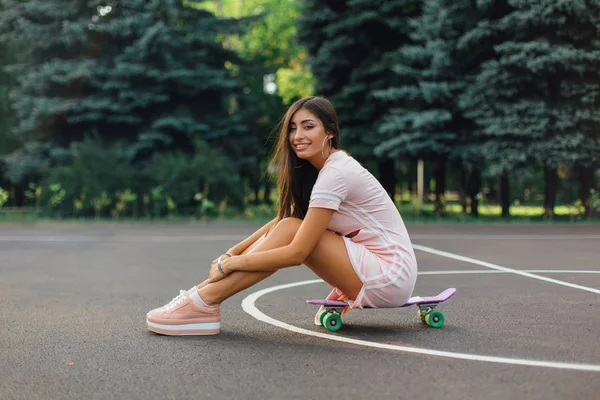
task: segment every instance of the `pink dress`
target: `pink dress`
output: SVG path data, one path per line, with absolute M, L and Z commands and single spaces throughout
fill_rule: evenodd
M 329 156 L 319 174 L 311 194 L 309 207 L 332 209 L 336 211 L 327 229 L 343 236 L 352 266 L 363 283 L 362 288 L 356 299 L 346 299 L 352 308 L 368 306 L 378 308 L 401 306 L 406 303 L 412 294 L 417 279 L 417 262 L 408 233 L 399 212 L 385 190 L 372 174 L 344 151 L 337 151 Z M 329 298 L 337 298 L 336 293 L 341 293 L 335 288 Z M 361 231 L 352 238 L 345 237 L 356 230 Z

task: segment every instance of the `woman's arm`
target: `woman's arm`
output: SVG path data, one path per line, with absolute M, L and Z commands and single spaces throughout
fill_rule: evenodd
M 221 266 L 225 273 L 229 273 L 235 271 L 273 271 L 278 269 L 302 264 L 312 251 L 325 231 L 335 211 L 331 209 L 317 208 L 309 208 L 308 212 L 292 242 L 288 245 L 276 249 L 227 258 L 221 261 Z M 215 274 L 214 278 L 219 279 Z
M 235 256 L 240 254 L 250 246 L 253 244 L 261 237 L 277 222 L 277 218 L 275 218 L 260 228 L 246 239 L 232 247 L 226 253 L 232 255 L 230 256 Z

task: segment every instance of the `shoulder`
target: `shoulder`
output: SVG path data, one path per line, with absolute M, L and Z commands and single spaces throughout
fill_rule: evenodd
M 344 169 L 334 165 L 327 165 L 320 170 L 316 181 L 316 185 L 321 186 L 336 186 L 346 180 Z
M 351 178 L 354 176 L 361 175 L 365 169 L 361 164 L 345 151 L 339 150 L 331 156 L 331 159 L 328 159 L 325 165 L 318 174 L 321 175 L 334 175 L 342 178 Z
M 321 171 L 329 171 L 334 169 L 342 173 L 349 167 L 356 162 L 345 150 L 339 150 L 334 153 L 330 155 L 326 161 L 324 166 Z

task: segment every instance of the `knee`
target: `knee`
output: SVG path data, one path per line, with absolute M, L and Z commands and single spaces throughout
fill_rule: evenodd
M 277 223 L 276 227 L 280 229 L 296 231 L 298 230 L 302 222 L 302 220 L 297 218 L 291 217 L 287 217 L 289 218 L 284 218 Z
M 292 217 L 288 217 L 283 219 L 278 222 L 273 230 L 275 231 L 278 236 L 285 235 L 290 237 L 290 242 L 296 234 L 303 220 L 296 218 Z

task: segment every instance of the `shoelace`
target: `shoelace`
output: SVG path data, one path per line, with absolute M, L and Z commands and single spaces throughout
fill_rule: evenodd
M 164 306 L 165 311 L 169 311 L 185 301 L 187 291 L 183 290 L 180 290 L 180 294 L 171 300 L 171 302 Z

